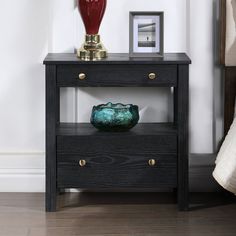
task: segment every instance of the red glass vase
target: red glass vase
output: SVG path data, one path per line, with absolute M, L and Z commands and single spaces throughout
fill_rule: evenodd
M 105 12 L 107 1 L 108 0 L 78 0 L 78 8 L 85 26 L 86 31 L 85 42 L 82 46 L 77 52 L 78 57 L 82 59 L 83 60 L 99 60 L 104 58 L 108 56 L 106 50 L 102 44 L 100 40 L 99 30 L 101 22 L 103 18 Z
M 105 12 L 107 1 L 108 0 L 78 0 L 78 4 L 80 13 L 85 26 L 86 32 L 86 33 L 91 35 L 98 34 L 101 22 L 103 18 Z

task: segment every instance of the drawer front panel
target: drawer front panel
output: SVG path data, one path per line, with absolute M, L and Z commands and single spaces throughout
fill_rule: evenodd
M 83 157 L 101 155 L 107 153 L 120 156 L 125 155 L 135 155 L 141 153 L 146 155 L 155 154 L 177 154 L 177 135 L 172 134 L 158 135 L 151 135 L 129 136 L 125 136 L 119 135 L 120 133 L 116 134 L 107 136 L 106 135 L 92 136 L 57 136 L 57 152 L 63 154 L 78 154 Z
M 106 139 L 103 137 L 93 143 L 90 137 L 58 137 L 57 170 L 57 179 L 59 187 L 76 188 L 108 188 L 112 187 L 117 188 L 129 187 L 138 188 L 176 187 L 176 183 L 177 175 L 176 136 L 162 136 L 164 137 L 155 136 L 151 139 L 144 137 L 139 137 L 128 140 L 118 137 Z M 149 160 L 153 159 L 157 162 L 154 166 L 150 166 Z M 82 167 L 80 165 L 80 160 L 86 160 L 86 165 Z M 167 147 L 171 144 L 171 148 Z M 68 149 L 69 145 L 72 148 Z M 166 153 L 168 151 L 171 153 Z
M 79 86 L 83 87 L 92 86 L 94 87 L 99 86 L 115 87 L 130 86 L 166 86 L 171 87 L 176 86 L 177 80 L 177 65 L 108 65 L 110 66 L 104 65 L 59 65 L 57 68 L 57 85 L 61 87 Z M 149 74 L 155 74 L 156 78 L 149 79 Z M 80 78 L 80 77 L 81 74 L 85 75 Z
M 75 154 L 58 154 L 58 167 L 57 171 L 58 177 L 57 179 L 59 187 L 76 188 L 99 188 L 97 187 L 105 188 L 123 188 L 127 187 L 132 188 L 140 188 L 138 187 L 147 188 L 170 187 L 176 187 L 177 174 L 176 171 L 177 159 L 175 155 L 150 155 L 150 157 L 140 156 L 121 157 L 105 155 L 94 157 L 85 157 L 86 165 L 82 167 L 79 164 L 80 160 L 80 156 Z M 152 158 L 156 160 L 156 166 L 149 166 L 149 160 Z

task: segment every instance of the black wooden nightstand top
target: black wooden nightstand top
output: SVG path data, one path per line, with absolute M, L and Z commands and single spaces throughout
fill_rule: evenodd
M 77 54 L 69 53 L 49 53 L 45 59 L 44 64 L 64 65 L 69 64 L 106 64 L 139 64 L 174 64 L 191 64 L 191 61 L 189 57 L 184 53 L 166 53 L 163 58 L 155 57 L 157 58 L 130 58 L 128 53 L 112 53 L 108 55 L 108 58 L 98 61 L 83 61 L 79 59 L 76 55 Z

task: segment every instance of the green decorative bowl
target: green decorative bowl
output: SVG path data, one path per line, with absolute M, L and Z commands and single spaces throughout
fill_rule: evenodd
M 132 128 L 138 123 L 139 119 L 139 111 L 138 106 L 130 104 L 126 105 L 120 104 L 121 103 L 116 104 L 108 103 L 107 104 L 103 104 L 96 106 L 94 106 L 92 111 L 91 118 L 91 124 L 96 128 L 103 131 L 126 131 Z

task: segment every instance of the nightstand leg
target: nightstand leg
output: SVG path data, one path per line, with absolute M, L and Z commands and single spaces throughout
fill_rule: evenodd
M 46 212 L 52 212 L 56 211 L 57 189 L 56 156 L 56 127 L 59 120 L 59 112 L 58 108 L 59 100 L 58 102 L 59 96 L 59 91 L 56 86 L 56 65 L 47 65 L 46 68 Z
M 178 85 L 174 92 L 175 105 L 174 109 L 175 117 L 175 123 L 178 128 L 178 205 L 180 211 L 187 211 L 189 208 L 189 167 L 188 163 L 189 163 L 188 159 L 189 155 L 189 140 L 188 136 L 189 124 L 189 119 L 188 115 L 189 111 L 189 69 L 188 65 L 178 65 Z
M 65 194 L 66 193 L 66 189 L 60 188 L 58 189 L 57 190 L 58 194 L 61 195 Z
M 53 191 L 48 191 L 47 189 L 46 196 L 46 212 L 56 212 L 57 198 L 57 194 Z

